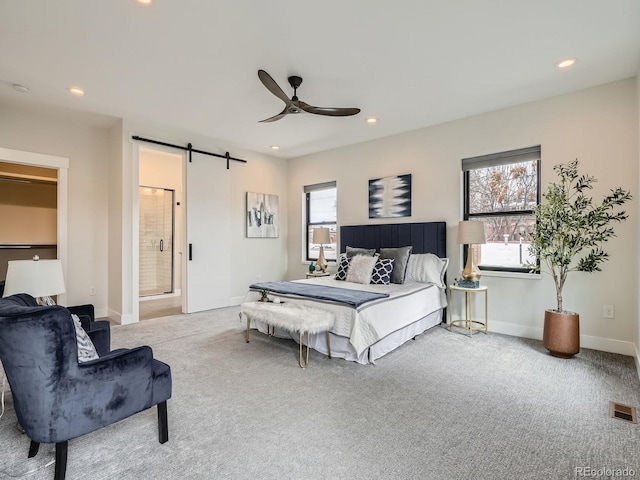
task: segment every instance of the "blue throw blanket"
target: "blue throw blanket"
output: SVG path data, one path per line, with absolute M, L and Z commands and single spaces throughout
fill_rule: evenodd
M 255 283 L 249 286 L 251 290 L 261 290 L 265 289 L 275 293 L 286 294 L 293 294 L 316 299 L 332 301 L 358 307 L 366 303 L 377 299 L 389 297 L 389 294 L 347 289 L 322 285 L 308 284 L 296 282 L 279 281 L 277 282 L 269 282 Z

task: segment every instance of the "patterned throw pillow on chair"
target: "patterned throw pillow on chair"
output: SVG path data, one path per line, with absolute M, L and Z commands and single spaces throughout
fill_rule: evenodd
M 82 363 L 97 359 L 99 358 L 94 345 L 87 333 L 82 327 L 79 317 L 75 314 L 71 314 L 75 327 L 77 344 L 78 354 L 78 362 Z
M 371 284 L 377 284 L 386 285 L 390 284 L 391 280 L 391 276 L 393 269 L 394 259 L 382 259 L 378 258 L 371 275 Z

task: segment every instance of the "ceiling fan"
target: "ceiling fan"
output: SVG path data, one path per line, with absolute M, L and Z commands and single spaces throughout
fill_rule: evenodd
M 292 76 L 288 77 L 289 83 L 294 90 L 294 96 L 290 99 L 267 72 L 259 69 L 258 74 L 259 78 L 266 88 L 277 97 L 284 101 L 286 106 L 280 113 L 274 116 L 260 121 L 261 122 L 272 122 L 280 119 L 289 114 L 298 114 L 304 112 L 328 116 L 349 116 L 359 114 L 360 108 L 343 108 L 321 107 L 316 107 L 299 100 L 297 96 L 297 89 L 301 84 L 303 80 L 300 76 Z

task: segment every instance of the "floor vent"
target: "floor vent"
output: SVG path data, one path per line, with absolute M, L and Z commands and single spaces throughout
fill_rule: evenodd
M 611 401 L 610 404 L 610 415 L 612 418 L 616 418 L 636 424 L 637 420 L 636 408 Z

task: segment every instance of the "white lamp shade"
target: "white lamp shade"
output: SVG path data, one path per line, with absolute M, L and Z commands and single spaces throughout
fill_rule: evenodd
M 482 244 L 486 243 L 486 240 L 484 226 L 484 222 L 480 221 L 460 221 L 458 225 L 458 244 L 465 244 L 469 245 L 474 244 Z
M 7 296 L 20 293 L 26 293 L 34 297 L 46 297 L 61 294 L 65 292 L 65 286 L 62 267 L 60 260 L 17 260 L 9 261 L 3 296 Z
M 321 227 L 317 227 L 319 228 L 314 228 L 313 232 L 312 241 L 313 244 L 330 244 L 330 232 L 329 228 Z

